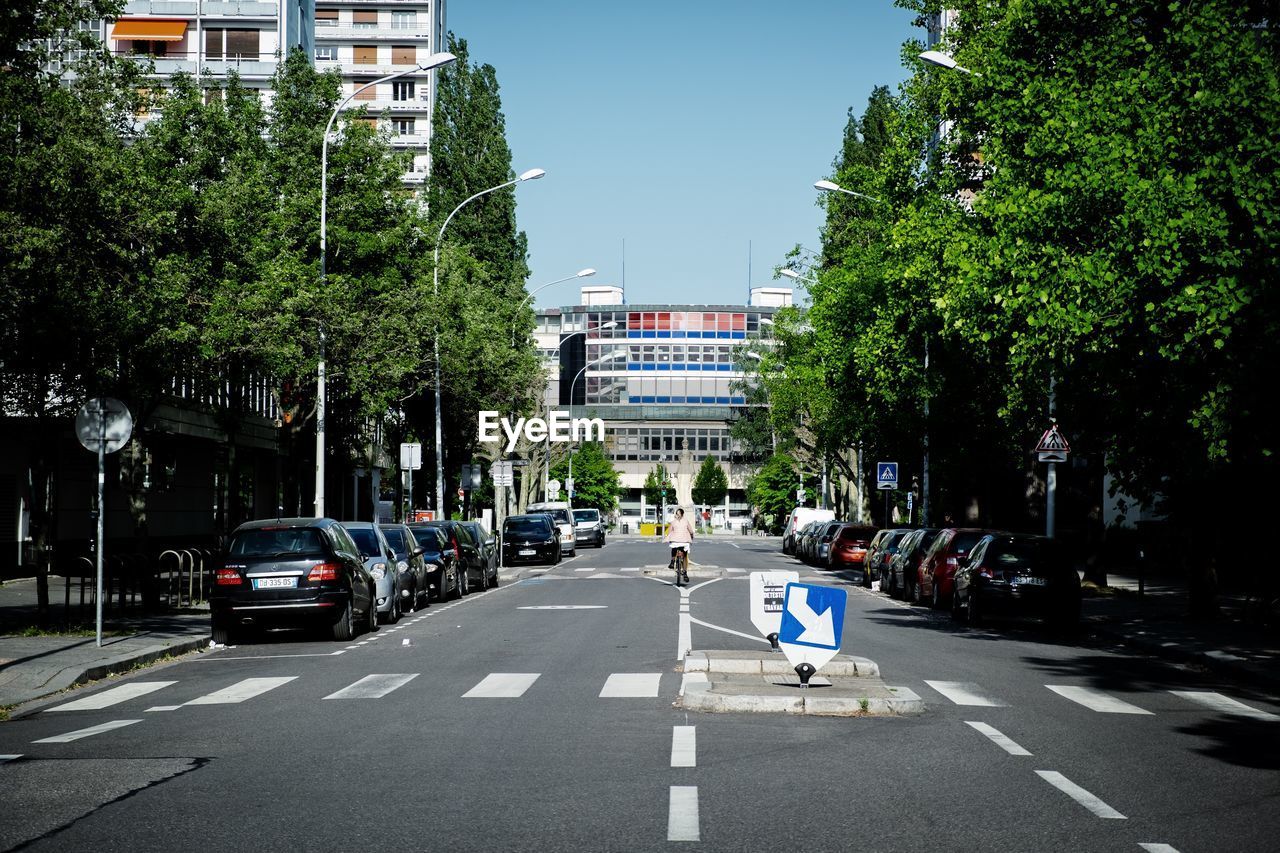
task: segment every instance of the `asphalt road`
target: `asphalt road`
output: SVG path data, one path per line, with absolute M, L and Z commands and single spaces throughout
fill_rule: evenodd
M 68 693 L 0 727 L 0 848 L 45 851 L 261 850 L 646 851 L 685 845 L 714 850 L 1272 851 L 1280 830 L 1280 706 L 1233 683 L 1105 647 L 1086 637 L 1059 639 L 1030 624 L 1006 623 L 974 630 L 798 565 L 763 541 L 697 542 L 686 618 L 657 543 L 615 539 L 605 548 L 455 603 L 437 604 L 346 645 L 279 633 Z M 681 649 L 767 648 L 749 623 L 747 571 L 796 567 L 805 581 L 837 584 L 849 590 L 843 651 L 876 660 L 888 685 L 908 687 L 926 700 L 928 710 L 915 718 L 847 718 L 688 714 L 670 707 L 680 688 Z

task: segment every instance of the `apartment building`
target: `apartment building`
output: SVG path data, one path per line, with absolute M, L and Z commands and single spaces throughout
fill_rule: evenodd
M 338 69 L 342 76 L 344 98 L 368 83 L 426 61 L 429 56 L 445 49 L 446 0 L 316 0 L 314 57 L 317 70 Z M 413 153 L 413 165 L 405 180 L 410 185 L 423 185 L 429 171 L 429 149 L 435 93 L 435 75 L 429 71 L 406 75 L 400 79 L 378 85 L 357 95 L 351 106 L 364 106 L 368 115 L 377 117 L 390 133 L 393 147 Z

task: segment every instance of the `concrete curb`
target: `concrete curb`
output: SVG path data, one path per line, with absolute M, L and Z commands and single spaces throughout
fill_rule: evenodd
M 752 694 L 742 695 L 728 695 L 714 692 L 714 682 L 689 689 L 673 703 L 673 707 L 686 710 L 720 713 L 784 713 L 798 715 L 844 716 L 855 717 L 916 715 L 924 712 L 924 702 L 917 694 L 905 687 L 892 687 L 886 688 L 898 695 L 891 698 L 870 697 L 786 696 Z
M 760 658 L 756 652 L 695 652 L 686 654 L 684 672 L 698 672 L 755 675 L 793 676 L 796 670 L 785 657 L 779 656 Z M 822 667 L 822 675 L 829 678 L 878 678 L 881 674 L 877 663 L 866 658 L 844 655 L 838 655 Z

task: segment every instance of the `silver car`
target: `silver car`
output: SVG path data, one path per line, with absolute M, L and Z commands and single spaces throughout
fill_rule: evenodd
M 375 595 L 378 618 L 388 624 L 397 622 L 401 614 L 400 587 L 400 574 L 397 570 L 397 562 L 393 551 L 379 527 L 373 522 L 345 521 L 342 524 L 360 550 L 360 555 L 375 582 Z

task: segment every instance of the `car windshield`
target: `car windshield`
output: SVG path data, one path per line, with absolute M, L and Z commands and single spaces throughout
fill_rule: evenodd
M 288 554 L 322 554 L 324 550 L 319 531 L 314 528 L 281 527 L 283 528 L 263 528 L 240 531 L 235 536 L 228 551 L 232 557 L 251 557 L 272 556 Z
M 411 532 L 418 543 L 427 553 L 434 553 L 438 552 L 442 549 L 439 532 L 434 528 L 411 528 Z
M 376 555 L 380 552 L 379 544 L 373 530 L 366 527 L 357 527 L 355 528 L 347 528 L 349 533 L 359 549 L 363 554 L 371 556 Z
M 567 509 L 560 508 L 556 509 L 551 509 L 542 511 L 553 517 L 557 523 L 572 524 L 572 520 Z
M 392 528 L 384 528 L 383 533 L 388 543 L 398 559 L 404 559 L 407 555 L 409 549 L 405 540 L 403 529 L 394 527 Z
M 596 522 L 599 518 L 599 514 L 598 510 L 575 510 L 573 516 L 575 522 Z
M 1003 542 L 993 543 L 984 561 L 992 567 L 1005 571 L 1025 572 L 1034 571 L 1042 573 L 1058 567 L 1060 554 L 1046 542 L 1035 540 L 1010 540 Z
M 950 547 L 954 550 L 957 555 L 963 555 L 968 553 L 984 535 L 981 531 L 964 532 L 957 533 L 950 544 Z
M 510 535 L 525 536 L 545 535 L 548 531 L 546 522 L 542 519 L 526 517 L 508 519 L 504 525 L 504 532 Z

